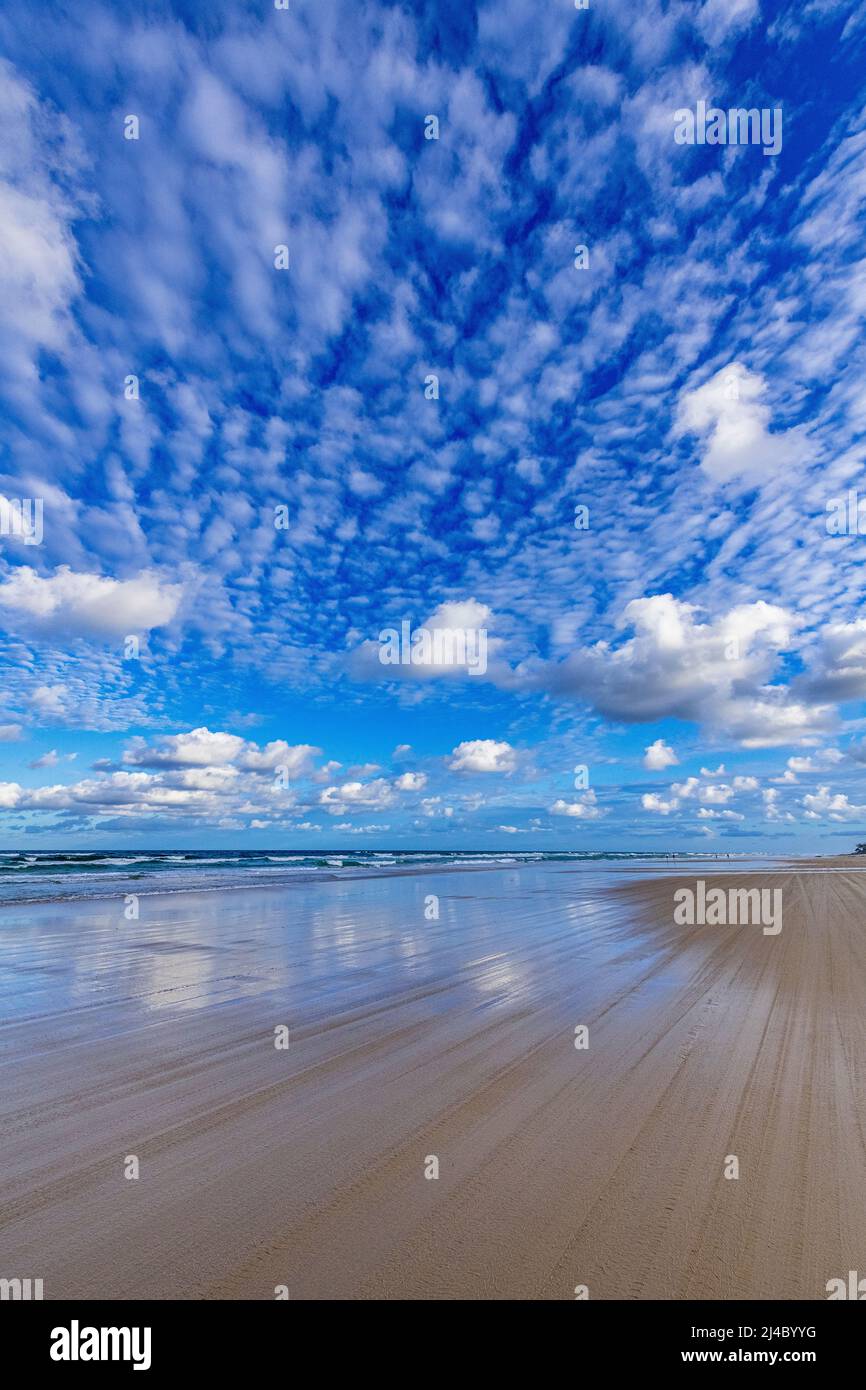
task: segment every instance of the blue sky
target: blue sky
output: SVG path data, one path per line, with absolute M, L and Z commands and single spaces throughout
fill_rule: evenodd
M 828 508 L 860 487 L 866 528 L 863 205 L 866 188 L 866 20 L 861 6 L 829 0 L 776 6 L 754 0 L 677 4 L 508 0 L 370 3 L 55 5 L 46 13 L 13 0 L 0 13 L 0 493 L 7 521 L 0 536 L 0 814 L 5 847 L 167 846 L 841 849 L 866 836 L 866 620 L 861 615 L 864 535 L 831 533 Z M 402 623 L 486 633 L 486 667 L 382 664 L 379 633 Z M 698 104 L 782 112 L 783 147 L 676 143 L 675 113 Z M 14 504 L 40 506 L 40 536 L 14 525 Z

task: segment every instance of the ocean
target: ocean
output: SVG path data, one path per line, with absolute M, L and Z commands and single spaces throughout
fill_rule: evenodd
M 0 853 L 0 903 L 63 901 L 89 897 L 104 898 L 127 891 L 142 894 L 266 885 L 384 874 L 423 867 L 488 867 L 547 862 L 628 862 L 654 864 L 677 862 L 714 862 L 754 857 L 745 855 L 714 855 L 703 852 L 672 854 L 642 851 L 439 851 L 375 850 L 343 851 L 173 850 L 169 851 L 108 851 L 102 852 L 10 851 Z

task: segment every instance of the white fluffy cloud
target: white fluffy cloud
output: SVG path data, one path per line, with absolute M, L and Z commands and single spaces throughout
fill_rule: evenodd
M 643 763 L 645 769 L 658 771 L 663 770 L 669 766 L 676 765 L 679 761 L 672 747 L 659 738 L 646 748 Z
M 701 467 L 715 482 L 724 483 L 743 478 L 752 486 L 772 475 L 784 463 L 792 464 L 802 457 L 802 444 L 796 433 L 774 434 L 769 433 L 770 410 L 762 401 L 766 388 L 762 376 L 748 371 L 741 363 L 734 362 L 697 388 L 686 391 L 680 399 L 675 434 L 694 434 L 704 439 Z
M 182 734 L 158 736 L 151 745 L 143 738 L 132 739 L 124 752 L 122 768 L 103 760 L 93 767 L 97 775 L 71 783 L 23 789 L 18 783 L 3 783 L 0 804 L 6 807 L 38 812 L 67 811 L 86 817 L 110 812 L 117 816 L 175 815 L 231 828 L 244 828 L 248 816 L 270 825 L 280 821 L 295 806 L 299 790 L 282 777 L 284 768 L 299 784 L 311 774 L 310 760 L 320 750 L 310 745 L 291 745 L 277 740 L 261 747 L 238 736 L 202 727 Z M 31 762 L 33 768 L 49 767 L 74 758 L 76 754 L 59 755 L 53 751 Z M 350 783 L 343 799 L 366 807 L 373 803 L 372 794 L 360 795 Z
M 63 564 L 49 577 L 42 577 L 30 566 L 21 566 L 9 573 L 0 587 L 0 607 L 6 609 L 18 626 L 37 631 L 104 638 L 143 633 L 169 623 L 177 612 L 182 594 L 181 585 L 164 583 L 154 574 L 144 572 L 134 579 L 118 580 L 94 574 L 78 574 Z
M 158 736 L 152 744 L 141 738 L 131 740 L 124 754 L 124 763 L 151 768 L 214 768 L 234 764 L 242 771 L 272 772 L 283 767 L 291 777 L 307 770 L 311 757 L 322 750 L 306 744 L 292 746 L 281 740 L 273 741 L 262 748 L 236 735 L 201 727 L 182 734 Z
M 708 785 L 702 789 L 698 798 L 707 804 L 723 804 L 730 800 L 733 795 L 733 788 L 728 785 Z
M 132 739 L 124 754 L 124 762 L 142 766 L 158 767 L 215 766 L 228 764 L 238 757 L 243 750 L 245 741 L 238 736 L 201 727 L 188 732 L 174 735 L 159 736 L 152 745 L 142 738 Z
M 349 663 L 353 676 L 363 679 L 388 680 L 471 676 L 474 681 L 485 675 L 504 645 L 502 639 L 492 636 L 494 616 L 489 606 L 471 599 L 442 602 L 418 627 L 409 624 L 408 633 L 404 635 L 400 620 L 383 624 L 382 633 L 394 633 L 396 637 L 365 642 L 352 652 Z M 401 657 L 405 653 L 410 659 L 405 663 L 384 659 L 392 646 Z
M 426 774 L 413 772 L 406 772 L 395 779 L 394 785 L 398 791 L 418 791 L 424 788 L 427 782 Z
M 563 799 L 557 799 L 549 809 L 551 814 L 579 819 L 593 819 L 600 818 L 604 813 L 603 809 L 597 805 L 597 797 L 591 788 L 578 800 L 569 803 Z
M 346 782 L 340 785 L 327 787 L 319 794 L 319 802 L 330 814 L 343 815 L 350 809 L 382 810 L 394 804 L 394 794 L 391 785 L 384 779 L 380 778 L 365 784 L 357 781 Z
M 702 723 L 734 738 L 748 748 L 811 741 L 835 722 L 832 707 L 793 701 L 786 687 L 769 683 L 782 653 L 791 648 L 798 620 L 780 607 L 760 601 L 735 607 L 708 623 L 697 620 L 697 607 L 666 593 L 630 601 L 622 615 L 635 634 L 614 649 L 606 640 L 576 651 L 557 667 L 545 666 L 539 680 L 551 693 L 582 697 L 608 718 L 633 722 L 650 722 L 669 717 Z
M 655 793 L 644 793 L 641 798 L 641 804 L 645 810 L 667 816 L 678 809 L 680 803 L 675 797 L 667 800 Z
M 714 776 L 725 769 L 721 767 L 714 773 L 702 768 L 702 778 L 692 776 L 671 785 L 668 797 L 653 793 L 644 794 L 641 799 L 643 810 L 666 816 L 683 809 L 696 811 L 699 820 L 742 820 L 744 815 L 726 806 L 739 793 L 750 793 L 759 790 L 758 780 L 750 776 L 735 776 L 731 783 L 719 783 L 707 781 L 707 777 Z
M 811 699 L 842 701 L 866 698 L 866 619 L 859 618 L 847 623 L 832 623 L 823 630 L 812 658 L 812 670 L 795 683 L 796 690 Z
M 484 773 L 505 773 L 513 771 L 516 765 L 516 752 L 508 742 L 489 739 L 462 742 L 453 749 L 450 758 L 449 766 L 456 771 Z
M 806 818 L 812 820 L 828 819 L 837 822 L 866 819 L 866 805 L 857 805 L 850 802 L 847 795 L 842 793 L 831 793 L 829 786 L 823 785 L 813 794 L 807 794 L 802 801 Z

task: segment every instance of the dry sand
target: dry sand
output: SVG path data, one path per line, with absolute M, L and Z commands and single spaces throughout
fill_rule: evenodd
M 775 938 L 754 927 L 675 927 L 673 889 L 698 875 L 650 880 L 553 865 L 480 873 L 423 874 L 294 888 L 142 898 L 142 920 L 127 923 L 117 902 L 4 908 L 0 916 L 3 998 L 0 1276 L 44 1278 L 46 1298 L 269 1298 L 284 1284 L 293 1298 L 573 1298 L 575 1284 L 587 1284 L 593 1299 L 823 1299 L 827 1280 L 866 1265 L 866 874 L 842 860 L 833 873 L 789 867 L 769 877 L 732 870 L 732 880 L 782 887 L 785 926 Z M 424 920 L 425 895 L 440 894 L 440 921 Z M 591 1028 L 588 1052 L 572 1045 L 577 1024 Z M 274 1048 L 274 1027 L 290 1026 L 289 1051 Z M 139 1181 L 123 1178 L 127 1154 L 141 1161 Z M 426 1156 L 439 1156 L 440 1179 L 424 1180 Z M 739 1156 L 740 1179 L 722 1176 L 730 1154 Z

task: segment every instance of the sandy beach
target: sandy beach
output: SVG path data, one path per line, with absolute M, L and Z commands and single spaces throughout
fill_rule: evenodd
M 827 1280 L 863 1266 L 866 1253 L 866 877 L 854 860 L 704 878 L 783 889 L 784 929 L 674 925 L 673 890 L 697 877 L 542 864 L 484 871 L 405 874 L 278 888 L 142 897 L 139 921 L 124 920 L 122 899 L 2 908 L 2 1219 L 0 1275 L 43 1278 L 46 1298 L 272 1299 L 279 1285 L 294 1299 L 572 1299 L 579 1284 L 595 1299 L 822 1299 Z M 574 1047 L 577 1026 L 589 1027 L 589 1048 Z M 739 1158 L 739 1179 L 724 1178 L 729 1155 Z M 439 896 L 439 920 L 424 917 L 431 894 Z M 275 1047 L 275 1029 L 289 1028 L 289 1048 Z M 438 1158 L 439 1179 L 424 1178 L 431 1156 Z M 130 1156 L 138 1158 L 139 1178 L 124 1177 Z

